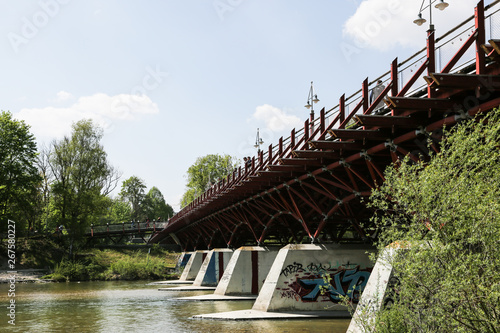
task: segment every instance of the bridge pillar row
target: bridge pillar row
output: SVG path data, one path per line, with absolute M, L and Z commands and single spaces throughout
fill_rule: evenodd
M 336 317 L 351 318 L 347 308 L 341 304 L 343 296 L 347 296 L 357 303 L 367 283 L 373 268 L 373 264 L 369 258 L 369 253 L 375 252 L 375 248 L 367 245 L 347 244 L 289 244 L 279 250 L 260 290 L 252 309 L 220 313 L 216 313 L 192 316 L 196 318 L 207 319 L 235 320 L 303 318 L 308 317 Z M 243 289 L 248 290 L 248 281 L 240 278 L 234 281 L 243 281 Z M 233 270 L 228 264 L 228 271 L 232 269 L 234 274 L 238 269 L 237 264 Z M 244 250 L 234 254 L 240 256 L 245 254 Z M 249 275 L 249 269 L 242 274 Z

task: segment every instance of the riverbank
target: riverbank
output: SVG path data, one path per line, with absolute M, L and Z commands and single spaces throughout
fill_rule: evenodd
M 0 283 L 11 283 L 13 279 L 17 283 L 41 283 L 54 282 L 51 280 L 41 278 L 48 273 L 46 270 L 34 269 L 22 269 L 24 270 L 14 271 L 0 270 Z
M 148 249 L 131 250 L 125 249 L 118 250 L 112 249 L 88 249 L 75 256 L 75 259 L 71 260 L 64 259 L 54 267 L 53 272 L 41 278 L 49 279 L 60 282 L 65 281 L 91 281 L 100 280 L 104 281 L 117 280 L 161 280 L 178 279 L 178 275 L 175 270 L 178 254 L 167 251 L 160 248 L 155 248 L 154 250 Z
M 48 239 L 26 239 L 17 243 L 15 265 L 14 269 L 7 268 L 7 258 L 1 255 L 7 251 L 0 251 L 0 283 L 8 283 L 14 275 L 16 282 L 45 282 L 49 281 L 60 282 L 68 281 L 123 280 L 165 280 L 178 278 L 175 268 L 179 253 L 169 251 L 158 246 L 140 249 L 134 248 L 106 249 L 88 248 L 80 249 L 69 258 L 63 246 L 59 243 L 47 238 Z M 18 273 L 10 273 L 14 270 Z

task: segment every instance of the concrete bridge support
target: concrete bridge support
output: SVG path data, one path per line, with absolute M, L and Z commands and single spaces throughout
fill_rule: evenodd
M 247 247 L 242 247 L 236 250 L 233 255 L 223 276 L 214 293 L 216 295 L 258 295 L 259 292 L 269 272 L 278 253 L 279 248 L 251 246 Z
M 340 296 L 349 296 L 357 301 L 369 278 L 373 265 L 369 260 L 367 252 L 370 248 L 353 245 L 317 245 L 313 244 L 301 245 L 295 245 L 291 244 L 281 249 L 253 307 L 254 310 L 265 311 L 322 311 L 345 310 L 344 306 L 339 305 Z M 320 288 L 326 288 L 323 294 Z M 325 278 L 332 279 L 328 282 Z
M 179 280 L 182 281 L 191 281 L 195 279 L 200 269 L 203 262 L 210 251 L 206 250 L 202 250 L 200 251 L 196 251 L 192 253 L 189 259 Z
M 229 262 L 233 254 L 233 250 L 227 249 L 215 249 L 208 252 L 205 259 L 202 264 L 197 275 L 193 284 L 193 286 L 203 286 L 216 287 L 223 275 L 227 265 Z
M 175 269 L 178 270 L 180 270 L 184 268 L 189 260 L 193 252 L 182 252 L 178 259 Z
M 384 250 L 379 256 L 357 307 L 350 324 L 347 333 L 360 333 L 374 330 L 375 319 L 378 311 L 384 307 L 393 303 L 393 299 L 395 292 L 395 287 L 398 283 L 397 279 L 393 274 L 393 268 L 390 262 L 393 255 L 400 249 L 393 247 Z
M 375 251 L 372 247 L 361 245 L 344 245 L 290 244 L 280 250 L 262 287 L 252 309 L 225 313 L 201 315 L 195 318 L 228 319 L 236 320 L 241 319 L 288 318 L 301 314 L 298 316 L 309 315 L 319 317 L 350 317 L 345 307 L 340 304 L 340 296 L 347 296 L 357 301 L 368 281 L 373 265 L 369 259 L 368 252 Z

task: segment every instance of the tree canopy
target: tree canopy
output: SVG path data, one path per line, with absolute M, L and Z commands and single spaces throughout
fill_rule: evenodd
M 158 188 L 153 186 L 148 192 L 145 197 L 145 211 L 147 218 L 154 219 L 166 220 L 173 216 L 174 212 L 172 207 L 166 203 L 163 195 Z
M 238 162 L 236 158 L 229 155 L 210 154 L 199 158 L 198 158 L 194 164 L 189 167 L 186 177 L 187 177 L 186 191 L 181 200 L 181 208 L 187 205 L 191 202 L 198 196 L 205 192 L 211 185 L 216 183 L 231 173 L 238 164 Z
M 117 210 L 122 206 L 118 202 L 124 202 L 128 204 L 130 213 L 128 218 L 135 221 L 154 220 L 160 219 L 161 220 L 165 220 L 173 216 L 173 208 L 165 202 L 163 195 L 159 189 L 153 186 L 147 193 L 145 193 L 146 187 L 144 181 L 136 176 L 132 176 L 122 183 L 122 188 L 120 192 L 118 201 L 114 205 Z
M 34 207 L 30 202 L 36 195 L 41 178 L 36 167 L 37 152 L 37 148 L 34 136 L 30 132 L 29 126 L 23 121 L 13 119 L 10 112 L 2 111 L 0 114 L 0 220 L 12 219 L 20 222 L 29 222 L 24 224 L 29 224 L 30 218 L 34 211 Z M 2 228 L 6 227 L 6 223 L 2 223 Z
M 153 186 L 147 193 L 144 181 L 134 175 L 125 181 L 119 196 L 115 198 L 111 196 L 118 183 L 121 175 L 111 164 L 101 142 L 104 130 L 91 120 L 86 119 L 73 123 L 70 134 L 38 149 L 34 135 L 30 132 L 30 128 L 24 121 L 15 119 L 9 111 L 0 111 L 0 222 L 0 232 L 6 232 L 8 219 L 15 221 L 17 235 L 37 235 L 42 234 L 56 236 L 63 242 L 68 241 L 70 249 L 81 244 L 74 242 L 89 231 L 92 224 L 118 223 L 133 220 L 159 219 L 165 220 L 174 215 L 173 208 L 168 205 L 159 189 Z M 63 225 L 64 234 L 69 237 L 59 238 L 61 234 L 58 230 L 59 225 Z
M 100 215 L 104 214 L 109 201 L 104 198 L 116 187 L 119 177 L 118 172 L 110 165 L 103 147 L 100 142 L 103 134 L 102 129 L 89 120 L 83 120 L 73 123 L 71 135 L 53 143 L 53 147 L 49 160 L 54 178 L 52 186 L 53 203 L 57 214 L 55 214 L 57 222 L 64 225 L 72 236 L 81 235 L 86 228 Z
M 391 259 L 395 276 L 399 281 L 394 305 L 380 312 L 377 319 L 376 332 L 500 332 L 500 209 L 500 113 L 497 109 L 484 117 L 459 124 L 445 135 L 440 152 L 431 157 L 429 162 L 411 163 L 409 158 L 385 171 L 386 182 L 372 194 L 371 205 L 378 210 L 376 220 L 380 233 L 378 245 L 381 251 L 390 244 L 397 241 L 404 241 L 405 248 Z
M 131 208 L 131 219 L 135 221 L 141 219 L 143 214 L 143 203 L 145 196 L 145 192 L 146 186 L 143 180 L 136 176 L 132 176 L 123 182 L 121 190 L 119 195 L 124 201 L 128 202 Z

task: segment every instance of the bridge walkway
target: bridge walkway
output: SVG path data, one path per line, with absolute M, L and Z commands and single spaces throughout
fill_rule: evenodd
M 116 224 L 96 225 L 91 225 L 90 230 L 85 235 L 89 243 L 96 239 L 108 238 L 115 244 L 120 242 L 125 238 L 140 238 L 144 243 L 148 243 L 152 236 L 162 231 L 168 222 L 158 222 L 154 221 L 152 222 L 124 222 Z

